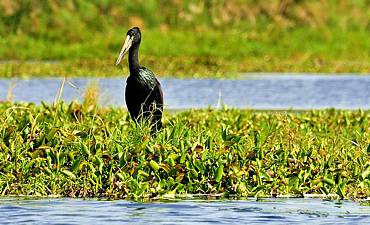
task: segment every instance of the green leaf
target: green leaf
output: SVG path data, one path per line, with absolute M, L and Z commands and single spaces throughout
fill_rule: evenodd
M 216 171 L 215 178 L 216 182 L 220 182 L 222 178 L 223 174 L 223 171 L 224 167 L 222 163 L 217 169 Z
M 116 173 L 116 175 L 120 180 L 124 181 L 125 180 L 124 176 L 120 173 Z
M 53 140 L 56 133 L 59 129 L 57 128 L 52 128 L 47 135 L 46 138 L 48 141 L 52 141 Z
M 53 174 L 52 173 L 52 172 L 49 168 L 45 167 L 43 168 L 45 172 L 49 175 Z
M 156 173 L 159 169 L 159 165 L 153 160 L 152 159 L 149 163 L 150 166 Z
M 361 173 L 361 177 L 364 179 L 367 178 L 370 174 L 370 168 L 369 166 L 366 170 Z
M 191 176 L 193 179 L 197 179 L 198 177 L 198 172 L 194 169 L 192 169 L 190 170 Z
M 74 160 L 71 166 L 71 171 L 76 172 L 78 170 L 81 163 L 81 161 L 83 157 L 81 156 L 80 156 Z
M 90 152 L 87 146 L 83 143 L 81 145 L 81 150 L 84 155 L 89 156 L 90 156 L 91 153 Z
M 95 161 L 98 166 L 98 169 L 101 175 L 103 173 L 103 169 L 104 163 L 102 159 L 97 156 L 95 156 Z
M 142 170 L 138 170 L 138 174 L 143 176 L 148 177 L 149 175 L 149 174 Z
M 24 170 L 26 171 L 33 166 L 36 160 L 34 159 L 32 160 L 25 165 Z
M 186 151 L 183 151 L 181 154 L 180 162 L 182 165 L 185 161 L 187 155 Z
M 73 179 L 76 179 L 76 175 L 70 171 L 68 170 L 62 169 L 61 172 L 65 175 Z
M 335 185 L 335 181 L 327 177 L 324 177 L 323 180 L 324 183 L 331 185 Z
M 346 197 L 345 188 L 345 182 L 344 184 L 343 182 L 339 184 L 337 189 L 337 193 L 342 199 Z

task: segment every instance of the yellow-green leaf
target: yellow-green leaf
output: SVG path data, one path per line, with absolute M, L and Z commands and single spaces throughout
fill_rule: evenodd
M 76 175 L 70 171 L 68 170 L 62 169 L 61 172 L 65 175 L 73 179 L 76 179 Z
M 224 167 L 222 163 L 217 169 L 215 178 L 216 182 L 220 182 L 222 178 L 223 174 L 223 169 Z
M 151 160 L 149 164 L 152 169 L 157 172 L 159 169 L 159 165 L 153 160 Z

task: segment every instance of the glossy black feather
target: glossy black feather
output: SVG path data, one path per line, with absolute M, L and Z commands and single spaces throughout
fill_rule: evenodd
M 150 120 L 155 129 L 158 130 L 163 126 L 161 122 L 163 107 L 163 96 L 161 86 L 159 82 L 155 77 L 154 73 L 146 68 L 142 67 L 137 71 L 135 71 L 127 78 L 125 96 L 126 104 L 132 118 L 136 120 L 143 118 L 147 120 Z
M 152 126 L 152 131 L 158 131 L 162 126 L 162 121 L 161 123 L 163 108 L 163 95 L 160 83 L 159 82 L 152 71 L 144 67 L 140 66 L 138 59 L 138 51 L 141 40 L 141 31 L 136 27 L 129 30 L 126 34 L 133 37 L 132 45 L 129 50 L 129 64 L 130 74 L 127 80 L 126 85 L 125 98 L 128 109 L 133 120 L 137 121 L 141 119 L 148 120 Z

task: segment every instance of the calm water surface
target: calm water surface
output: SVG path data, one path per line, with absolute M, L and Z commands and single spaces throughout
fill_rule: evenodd
M 189 200 L 147 203 L 140 203 L 122 200 L 111 201 L 99 200 L 65 199 L 50 199 L 28 200 L 12 198 L 2 198 L 0 202 L 0 224 L 19 224 L 23 223 L 42 224 L 118 224 L 126 223 L 133 224 L 231 224 L 239 223 L 244 224 L 262 223 L 267 224 L 334 224 L 370 224 L 370 207 L 347 201 L 326 201 L 318 199 L 268 199 L 261 201 L 249 200 L 219 201 Z
M 332 75 L 294 74 L 281 76 L 268 74 L 247 74 L 243 79 L 237 80 L 193 79 L 160 79 L 164 93 L 166 107 L 169 109 L 202 108 L 210 106 L 217 107 L 223 103 L 231 107 L 263 109 L 284 109 L 291 108 L 298 109 L 327 108 L 332 107 L 346 109 L 370 109 L 370 76 Z M 22 101 L 40 103 L 41 101 L 52 102 L 57 94 L 61 83 L 61 79 L 32 79 L 28 80 L 0 80 L 0 99 L 6 99 L 9 86 L 14 82 L 15 86 L 13 92 L 15 101 Z M 102 94 L 100 101 L 105 105 L 114 105 L 125 106 L 124 95 L 124 89 L 126 77 L 118 78 L 91 79 L 87 78 L 69 80 L 75 87 L 68 84 L 64 87 L 63 97 L 67 102 L 76 99 L 81 100 L 86 84 L 95 80 L 99 84 Z

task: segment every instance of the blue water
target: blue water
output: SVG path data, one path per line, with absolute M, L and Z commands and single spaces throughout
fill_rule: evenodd
M 249 74 L 238 80 L 196 79 L 160 79 L 163 89 L 166 109 L 202 108 L 210 106 L 219 108 L 223 103 L 231 107 L 265 109 L 317 109 L 324 108 L 357 109 L 370 109 L 370 76 L 335 75 L 293 74 L 280 76 L 267 74 Z M 13 91 L 14 101 L 22 101 L 39 103 L 42 101 L 53 102 L 61 85 L 61 79 L 49 79 L 11 80 L 0 80 L 0 100 L 5 100 L 10 86 L 14 81 L 15 87 Z M 121 78 L 83 79 L 69 79 L 64 88 L 62 98 L 67 101 L 81 100 L 87 83 L 95 81 L 99 84 L 101 91 L 100 104 L 105 105 L 125 106 L 124 91 L 126 77 Z
M 220 201 L 190 200 L 159 202 L 140 203 L 122 200 L 110 201 L 103 200 L 61 199 L 48 199 L 30 200 L 11 198 L 1 198 L 0 203 L 0 224 L 123 224 L 245 224 L 254 224 L 258 223 L 269 224 L 358 224 L 370 224 L 370 207 L 349 201 L 326 201 L 318 199 L 266 199 L 262 201 L 250 200 L 228 200 Z

